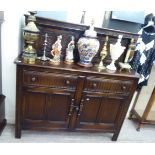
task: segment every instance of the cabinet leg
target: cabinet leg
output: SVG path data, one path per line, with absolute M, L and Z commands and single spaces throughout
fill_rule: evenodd
M 111 140 L 113 141 L 117 141 L 118 135 L 119 134 L 114 134 Z
M 1 123 L 0 121 L 0 135 L 1 135 L 3 130 L 5 127 L 7 122 L 5 118 Z
M 130 121 L 133 117 L 133 113 L 131 111 L 128 118 Z
M 139 131 L 141 130 L 139 129 L 143 127 L 143 124 L 139 123 L 139 124 L 136 130 Z
M 16 129 L 15 132 L 15 138 L 21 138 L 21 130 L 20 129 Z

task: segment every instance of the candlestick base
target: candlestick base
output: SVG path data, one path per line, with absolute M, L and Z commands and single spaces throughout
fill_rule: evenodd
M 120 70 L 121 71 L 124 69 L 129 71 L 130 73 L 131 67 L 129 64 L 130 63 L 125 63 L 119 62 Z

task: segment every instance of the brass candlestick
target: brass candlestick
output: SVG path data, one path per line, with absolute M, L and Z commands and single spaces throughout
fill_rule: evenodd
M 124 62 L 125 63 L 119 62 L 120 70 L 121 71 L 124 69 L 130 70 L 128 71 L 130 72 L 131 67 L 128 62 L 129 60 L 129 58 L 131 54 L 131 52 L 135 50 L 134 38 L 132 38 L 130 42 L 129 48 L 128 48 L 127 52 Z
M 45 36 L 44 45 L 43 43 L 44 47 L 43 55 L 40 59 L 43 61 L 46 61 L 50 59 L 47 57 L 46 56 L 47 42 L 48 34 L 46 32 Z
M 105 69 L 106 68 L 103 63 L 103 61 L 107 55 L 107 50 L 108 52 L 107 46 L 109 38 L 110 37 L 106 36 L 105 42 L 101 51 L 100 54 L 101 59 L 99 64 L 98 67 L 100 69 Z

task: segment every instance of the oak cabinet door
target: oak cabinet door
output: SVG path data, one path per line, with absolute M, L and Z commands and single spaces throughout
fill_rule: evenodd
M 124 99 L 120 97 L 116 97 L 110 96 L 109 97 L 102 95 L 103 94 L 98 95 L 86 93 L 82 98 L 80 105 L 80 110 L 78 114 L 77 129 L 82 130 L 105 130 L 114 131 L 114 129 L 116 126 L 117 120 L 119 119 L 120 115 L 122 112 L 122 106 L 124 106 Z
M 67 93 L 57 94 L 59 93 L 55 93 L 48 95 L 47 108 L 47 120 L 55 125 L 55 128 L 68 128 L 70 120 L 70 112 L 72 107 L 71 106 L 73 105 L 71 105 L 73 98 L 73 94 Z
M 23 104 L 22 109 L 23 107 L 23 120 L 45 120 L 46 116 L 46 94 L 43 93 L 33 92 L 24 91 L 23 98 Z
M 31 127 L 36 126 L 39 128 L 48 128 L 46 127 L 53 129 L 67 129 L 69 124 L 70 119 L 69 115 L 72 101 L 74 94 L 73 92 L 69 92 L 62 90 L 64 91 L 58 90 L 53 90 L 51 91 L 47 90 L 35 89 L 29 89 L 28 91 L 26 90 L 24 91 L 23 98 L 22 114 L 23 126 L 28 127 L 28 128 Z

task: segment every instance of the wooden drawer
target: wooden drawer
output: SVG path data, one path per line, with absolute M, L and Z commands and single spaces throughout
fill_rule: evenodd
M 130 92 L 131 89 L 133 84 L 133 81 L 128 81 L 115 79 L 101 78 L 90 78 L 92 77 L 88 78 L 87 79 L 84 85 L 84 91 L 91 91 L 106 92 L 121 93 L 126 93 Z
M 23 73 L 23 83 L 24 85 L 39 86 L 53 87 L 58 88 L 67 88 L 74 89 L 76 88 L 77 80 L 77 76 L 73 75 L 65 74 L 60 74 L 54 73 L 42 72 L 30 71 L 24 70 Z

